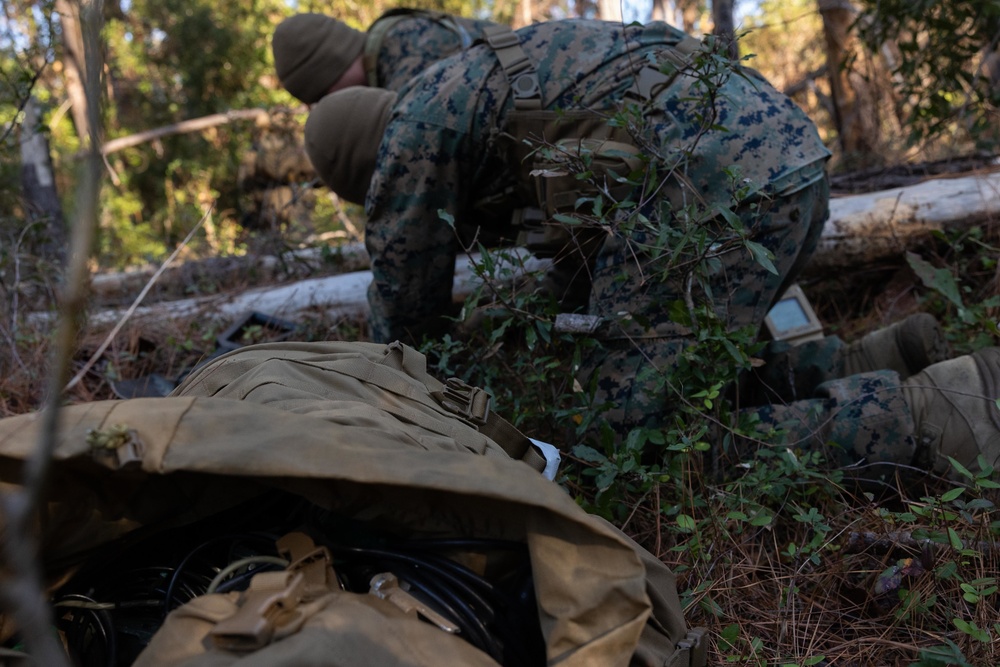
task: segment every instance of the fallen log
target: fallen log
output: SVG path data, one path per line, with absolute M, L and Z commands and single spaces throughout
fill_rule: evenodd
M 184 292 L 190 285 L 207 284 L 216 285 L 223 291 L 335 274 L 366 270 L 369 265 L 369 258 L 362 242 L 353 242 L 329 248 L 306 248 L 273 256 L 221 257 L 189 262 L 167 268 L 160 277 L 150 295 L 150 301 L 176 300 L 185 296 Z M 155 267 L 146 267 L 137 270 L 94 275 L 90 289 L 99 307 L 116 307 L 132 300 L 155 274 Z
M 830 217 L 825 226 L 819 244 L 807 270 L 810 276 L 835 268 L 864 265 L 904 254 L 906 250 L 936 231 L 961 230 L 990 221 L 1000 221 L 1000 171 L 981 175 L 929 180 L 916 185 L 878 192 L 833 198 L 830 203 Z
M 902 255 L 906 250 L 935 231 L 965 229 L 977 224 L 1000 219 L 1000 172 L 984 175 L 932 180 L 915 185 L 880 192 L 834 198 L 830 203 L 830 216 L 812 260 L 804 272 L 807 277 L 847 266 L 857 266 Z M 367 270 L 311 279 L 278 286 L 265 286 L 230 295 L 181 300 L 139 308 L 135 317 L 180 317 L 210 311 L 221 317 L 234 317 L 249 309 L 294 320 L 297 312 L 310 308 L 322 310 L 335 316 L 364 313 L 367 308 L 366 289 L 371 277 Z M 461 258 L 457 264 L 455 294 L 459 299 L 470 291 L 472 274 L 468 258 Z M 346 266 L 361 268 L 368 265 L 362 245 L 347 246 L 341 252 Z M 91 316 L 91 323 L 102 324 L 115 321 L 124 311 L 108 310 Z M 264 265 L 273 260 L 257 260 Z
M 137 308 L 132 316 L 133 320 L 203 317 L 216 320 L 231 321 L 249 311 L 255 311 L 286 320 L 299 320 L 303 311 L 320 312 L 332 319 L 360 316 L 367 312 L 367 288 L 371 281 L 371 274 L 368 270 L 347 273 L 298 281 L 278 286 L 266 286 L 235 293 L 165 302 Z M 473 263 L 477 260 L 475 255 L 461 257 L 457 260 L 452 294 L 456 300 L 464 299 L 476 285 Z M 99 327 L 113 325 L 125 314 L 125 309 L 109 309 L 90 315 L 89 324 Z

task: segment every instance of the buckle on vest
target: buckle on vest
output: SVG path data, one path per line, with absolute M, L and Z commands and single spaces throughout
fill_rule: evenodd
M 515 108 L 518 109 L 530 108 L 536 106 L 540 107 L 541 97 L 540 86 L 537 73 L 534 69 L 529 69 L 517 75 L 511 82 L 511 88 L 515 103 Z M 529 101 L 533 104 L 524 104 Z
M 472 386 L 458 378 L 452 377 L 447 380 L 439 399 L 440 405 L 449 412 L 478 426 L 485 426 L 490 410 L 491 396 L 481 388 Z

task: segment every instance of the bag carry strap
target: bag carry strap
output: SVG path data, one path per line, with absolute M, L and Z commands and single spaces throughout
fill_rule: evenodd
M 518 429 L 490 409 L 491 396 L 482 389 L 468 385 L 457 378 L 451 378 L 444 384 L 426 372 L 426 357 L 412 348 L 397 341 L 384 347 L 384 357 L 376 363 L 362 355 L 346 357 L 328 366 L 328 370 L 337 372 L 438 410 L 443 409 L 496 443 L 511 458 L 522 461 L 540 473 L 547 465 L 545 458 Z M 410 423 L 463 442 L 463 431 L 458 425 L 387 401 L 380 402 L 360 396 L 352 396 L 352 400 L 360 400 Z M 185 383 L 200 382 L 199 374 L 209 374 L 216 392 L 262 363 L 262 358 L 255 357 L 210 364 L 193 373 Z M 494 449 L 486 449 L 487 455 L 504 456 Z M 288 359 L 291 363 L 309 363 L 308 361 Z M 408 375 L 415 381 L 410 383 L 400 373 Z
M 540 473 L 546 468 L 546 460 L 532 445 L 529 439 L 509 422 L 490 409 L 492 397 L 480 388 L 469 385 L 458 378 L 449 378 L 444 384 L 426 372 L 426 361 L 423 355 L 410 347 L 396 341 L 386 346 L 383 364 L 403 371 L 424 384 L 441 407 L 474 426 L 478 431 L 498 444 L 512 458 L 526 463 Z

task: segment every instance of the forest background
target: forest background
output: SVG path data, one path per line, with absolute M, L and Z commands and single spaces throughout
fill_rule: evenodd
M 287 2 L 280 0 L 117 0 L 98 4 L 102 20 L 83 20 L 78 2 L 2 0 L 0 22 L 0 294 L 0 417 L 38 408 L 42 403 L 51 332 L 30 314 L 56 309 L 71 235 L 88 205 L 78 195 L 89 177 L 99 176 L 96 241 L 86 267 L 91 274 L 159 265 L 178 248 L 180 260 L 270 254 L 307 247 L 329 248 L 356 237 L 363 213 L 322 188 L 301 154 L 301 127 L 307 111 L 277 85 L 269 46 L 274 25 L 295 11 L 325 11 L 362 30 L 393 4 L 371 2 Z M 616 507 L 585 499 L 650 546 L 678 571 L 691 618 L 712 627 L 715 657 L 737 664 L 816 664 L 882 652 L 881 664 L 997 664 L 997 514 L 981 477 L 962 487 L 939 486 L 917 492 L 899 490 L 888 507 L 808 465 L 781 460 L 764 463 L 739 489 L 757 488 L 736 504 L 688 503 L 705 491 L 686 482 L 687 497 L 649 504 L 655 485 L 620 488 Z M 829 169 L 847 190 L 899 174 L 925 174 L 929 162 L 945 169 L 987 164 L 1000 150 L 1000 2 L 908 0 L 763 0 L 758 3 L 653 0 L 622 7 L 612 2 L 474 1 L 413 2 L 417 6 L 518 25 L 573 16 L 667 20 L 696 35 L 737 36 L 738 54 L 805 109 L 835 155 Z M 862 295 L 844 298 L 842 283 L 813 286 L 822 314 L 834 330 L 853 335 L 882 322 L 887 285 L 892 299 L 941 315 L 959 352 L 997 341 L 981 324 L 996 315 L 996 233 L 987 223 L 922 249 L 924 259 L 868 269 Z M 161 331 L 130 329 L 121 334 L 101 366 L 70 397 L 77 401 L 109 396 L 106 378 L 121 377 L 146 356 L 174 371 L 197 356 L 222 326 L 201 321 L 160 323 Z M 364 337 L 363 322 L 318 322 L 311 336 Z M 726 548 L 727 576 L 711 569 L 709 538 Z M 104 332 L 84 332 L 75 353 L 80 367 Z M 184 295 L 215 293 L 224 287 L 209 280 L 183 285 Z M 844 558 L 847 537 L 876 544 Z M 99 175 L 87 164 L 86 148 L 100 146 Z M 919 540 L 885 546 L 886 532 Z M 608 473 L 597 452 L 587 462 Z M 89 39 L 101 58 L 85 58 Z M 804 491 L 822 477 L 824 492 Z

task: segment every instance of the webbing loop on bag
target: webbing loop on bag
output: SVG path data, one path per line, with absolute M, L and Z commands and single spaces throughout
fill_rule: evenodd
M 254 576 L 242 598 L 239 610 L 232 616 L 218 623 L 209 633 L 216 647 L 224 650 L 246 652 L 260 649 L 270 643 L 277 627 L 288 624 L 295 619 L 297 607 L 302 598 L 305 582 L 303 574 L 285 570 L 280 572 L 263 572 Z
M 293 573 L 300 573 L 304 578 L 302 595 L 303 599 L 313 599 L 339 587 L 336 575 L 332 566 L 333 558 L 328 548 L 324 546 L 317 546 L 309 536 L 301 532 L 294 532 L 281 537 L 276 544 L 278 551 L 289 563 L 287 570 Z
M 460 632 L 460 627 L 452 621 L 406 591 L 401 585 L 396 575 L 390 572 L 384 572 L 374 575 L 370 581 L 369 594 L 393 604 L 407 614 L 413 613 L 422 617 L 447 633 L 452 634 Z

